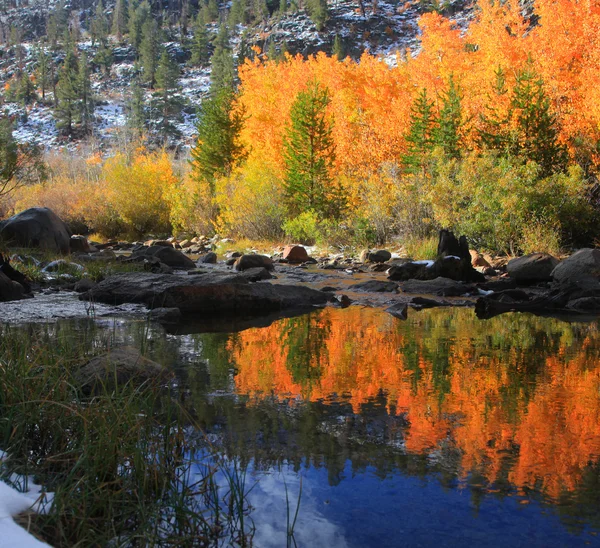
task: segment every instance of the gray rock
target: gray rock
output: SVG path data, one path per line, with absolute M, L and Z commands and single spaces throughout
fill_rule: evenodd
M 391 253 L 386 250 L 378 250 L 372 251 L 364 250 L 361 255 L 361 262 L 384 263 L 391 259 Z
M 182 316 L 181 312 L 179 308 L 166 308 L 163 307 L 159 308 L 152 309 L 149 315 L 150 319 L 159 323 L 164 324 L 175 324 L 179 322 Z
M 66 224 L 51 210 L 47 208 L 30 208 L 10 218 L 3 223 L 0 229 L 0 238 L 11 244 L 23 247 L 37 248 L 57 253 L 66 254 L 70 253 L 70 232 Z
M 287 245 L 284 249 L 282 257 L 286 261 L 291 264 L 297 264 L 305 262 L 309 259 L 308 253 L 304 247 L 300 245 Z
M 70 239 L 70 249 L 71 253 L 91 253 L 92 249 L 86 237 L 79 235 L 73 235 Z
M 181 269 L 192 269 L 196 268 L 196 264 L 188 257 L 186 255 L 170 246 L 157 245 L 148 247 L 145 254 L 159 259 L 162 263 L 170 267 Z
M 4 273 L 0 272 L 0 302 L 6 302 L 10 301 L 19 300 L 25 298 L 25 291 L 22 285 L 17 282 L 10 279 Z
M 238 271 L 246 270 L 252 268 L 257 268 L 262 267 L 268 270 L 274 270 L 274 267 L 272 259 L 264 255 L 254 254 L 246 254 L 248 255 L 243 255 L 236 260 L 234 264 L 234 268 Z
M 146 273 L 127 273 L 110 276 L 90 291 L 81 295 L 80 299 L 119 305 L 125 303 L 140 303 L 152 308 L 165 307 L 170 308 L 175 307 L 180 309 L 182 313 L 213 313 L 232 312 L 261 313 L 292 308 L 309 307 L 315 305 L 323 305 L 331 298 L 330 294 L 303 286 L 275 285 L 268 283 L 252 284 L 241 274 L 214 272 L 191 276 L 166 275 Z
M 585 248 L 578 251 L 558 264 L 552 272 L 552 277 L 554 281 L 561 283 L 574 283 L 582 280 L 589 279 L 600 280 L 600 249 L 593 248 Z
M 402 320 L 406 320 L 408 315 L 408 307 L 406 303 L 397 303 L 384 310 L 393 316 Z
M 171 373 L 163 366 L 142 356 L 139 351 L 132 347 L 125 346 L 116 348 L 105 354 L 93 358 L 77 370 L 74 374 L 74 379 L 84 392 L 89 393 L 97 392 L 103 387 L 110 390 L 116 386 L 131 383 L 138 385 L 145 383 L 157 385 L 167 381 L 171 377 Z
M 75 284 L 74 289 L 77 293 L 82 293 L 91 290 L 96 284 L 97 283 L 88 278 L 83 278 Z
M 551 280 L 553 270 L 559 264 L 559 260 L 549 254 L 535 253 L 510 260 L 507 265 L 507 271 L 510 277 L 516 281 L 522 283 L 532 283 L 543 282 Z
M 200 264 L 216 264 L 217 262 L 217 254 L 214 252 L 209 252 L 199 259 L 198 262 Z
M 255 282 L 263 280 L 268 280 L 274 278 L 274 277 L 266 268 L 262 267 L 258 267 L 256 268 L 252 268 L 242 271 L 240 275 L 247 279 L 247 280 L 251 282 Z
M 57 272 L 71 274 L 83 272 L 84 268 L 82 265 L 61 259 L 59 260 L 53 261 L 46 265 L 42 270 L 42 272 L 49 273 L 53 273 Z
M 411 280 L 407 281 L 401 285 L 402 290 L 407 293 L 416 293 L 424 295 L 449 296 L 460 296 L 468 294 L 475 290 L 472 285 L 442 277 L 431 280 Z
M 362 282 L 355 284 L 351 285 L 349 289 L 360 292 L 396 292 L 398 288 L 398 284 L 390 281 L 369 280 L 371 281 Z

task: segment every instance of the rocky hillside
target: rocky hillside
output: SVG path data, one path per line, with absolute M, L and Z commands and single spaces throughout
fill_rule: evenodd
M 5 42 L 0 52 L 0 112 L 14 120 L 14 136 L 20 143 L 35 143 L 47 149 L 79 147 L 85 141 L 103 149 L 113 147 L 129 124 L 128 112 L 134 94 L 132 85 L 140 75 L 140 56 L 127 34 L 117 37 L 114 25 L 116 5 L 109 0 L 105 8 L 96 4 L 101 0 L 72 0 L 66 4 L 48 0 L 27 0 L 15 3 L 0 2 L 0 41 Z M 232 24 L 231 14 L 236 2 L 224 3 L 218 6 L 218 16 L 205 26 L 208 39 L 206 63 L 191 63 L 194 39 L 194 16 L 199 7 L 183 3 L 165 2 L 151 5 L 151 15 L 159 20 L 162 28 L 162 47 L 168 51 L 171 61 L 178 64 L 178 89 L 174 94 L 182 107 L 172 121 L 173 130 L 168 139 L 169 145 L 176 148 L 187 147 L 194 141 L 196 109 L 209 89 L 211 69 L 210 58 L 219 29 L 219 21 L 228 21 L 231 50 L 237 61 L 259 49 L 271 55 L 281 55 L 284 50 L 292 54 L 310 55 L 319 52 L 334 53 L 359 59 L 363 52 L 380 55 L 390 64 L 396 63 L 396 54 L 418 51 L 418 16 L 424 11 L 436 8 L 454 19 L 462 29 L 468 24 L 471 12 L 463 0 L 452 0 L 442 6 L 425 2 L 400 4 L 393 0 L 373 0 L 367 1 L 336 0 L 328 4 L 326 17 L 316 18 L 309 5 L 291 3 L 285 10 L 266 4 L 268 11 L 263 18 Z M 84 52 L 90 62 L 90 85 L 93 102 L 91 119 L 87 130 L 66 134 L 57 127 L 55 91 L 59 73 L 64 62 L 67 38 L 52 38 L 55 13 L 65 13 L 67 30 L 80 57 Z M 42 96 L 39 79 L 40 51 L 46 52 L 51 65 L 50 80 Z M 94 25 L 99 12 L 105 15 L 106 34 L 101 40 L 94 36 Z M 32 93 L 28 101 L 19 92 L 24 73 L 32 83 Z M 159 134 L 147 105 L 146 132 L 151 135 Z M 152 86 L 146 83 L 142 85 L 143 102 L 150 106 L 153 96 Z M 111 59 L 110 66 L 99 66 L 98 57 L 108 51 Z

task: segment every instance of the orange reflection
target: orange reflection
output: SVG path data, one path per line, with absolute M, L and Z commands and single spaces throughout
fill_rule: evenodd
M 568 324 L 557 320 L 507 315 L 483 322 L 476 320 L 471 310 L 436 310 L 415 314 L 406 322 L 401 322 L 379 310 L 354 307 L 345 310 L 327 309 L 308 316 L 283 320 L 267 328 L 246 330 L 230 340 L 228 348 L 239 372 L 235 378 L 238 391 L 259 400 L 265 394 L 314 400 L 345 394 L 358 414 L 362 405 L 383 391 L 387 394 L 388 410 L 393 413 L 406 412 L 410 425 L 404 438 L 408 452 L 430 452 L 443 443 L 452 442 L 462 453 L 461 469 L 464 476 L 476 469 L 492 482 L 504 476 L 519 489 L 535 486 L 555 499 L 564 491 L 574 491 L 586 466 L 600 456 L 600 336 L 596 324 Z

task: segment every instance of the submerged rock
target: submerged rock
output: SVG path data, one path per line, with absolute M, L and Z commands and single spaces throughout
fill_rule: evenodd
M 407 293 L 414 293 L 441 296 L 461 296 L 469 294 L 475 291 L 474 286 L 465 283 L 441 277 L 431 280 L 410 280 L 401 285 L 402 290 Z
M 398 284 L 394 282 L 388 281 L 373 280 L 369 280 L 369 281 L 357 283 L 350 286 L 349 289 L 360 292 L 396 292 L 398 288 Z
M 240 312 L 257 314 L 294 307 L 298 308 L 324 304 L 331 299 L 331 295 L 308 287 L 287 285 L 274 285 L 269 283 L 251 284 L 242 274 L 212 272 L 193 276 L 166 275 L 146 273 L 128 273 L 111 276 L 98 284 L 92 290 L 81 295 L 81 299 L 117 305 L 125 303 L 136 303 L 143 304 L 150 308 L 171 307 L 179 308 L 182 313 L 223 313 Z
M 113 349 L 107 353 L 93 358 L 74 373 L 75 381 L 85 393 L 94 393 L 103 388 L 113 390 L 115 386 L 130 383 L 140 384 L 147 383 L 158 385 L 166 381 L 171 377 L 171 373 L 164 366 L 145 357 L 136 349 L 128 346 Z
M 0 238 L 9 243 L 22 247 L 38 248 L 56 253 L 69 254 L 71 234 L 66 224 L 51 210 L 47 208 L 30 208 L 4 221 L 0 226 Z

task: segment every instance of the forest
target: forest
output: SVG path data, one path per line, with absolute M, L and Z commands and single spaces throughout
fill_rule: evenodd
M 202 31 L 193 50 L 196 62 L 211 64 L 211 86 L 198 111 L 197 134 L 189 152 L 169 148 L 168 130 L 171 119 L 182 112 L 175 90 L 178 72 L 159 39 L 148 54 L 150 37 L 159 35 L 152 16 L 137 30 L 130 17 L 129 26 L 96 29 L 96 40 L 109 42 L 109 33 L 126 33 L 139 44 L 140 84 L 134 83 L 128 116 L 133 132 L 117 152 L 54 152 L 34 160 L 38 169 L 31 170 L 32 153 L 12 141 L 9 122 L 2 127 L 2 149 L 16 167 L 2 175 L 19 187 L 4 196 L 4 213 L 39 205 L 50 206 L 79 230 L 108 238 L 154 234 L 210 234 L 264 241 L 292 240 L 307 244 L 366 246 L 391 242 L 420 242 L 423 250 L 440 227 L 466 235 L 476 249 L 515 254 L 542 251 L 554 252 L 593 244 L 597 235 L 597 177 L 600 158 L 600 2 L 564 0 L 538 0 L 527 15 L 517 2 L 479 1 L 467 31 L 434 9 L 419 18 L 420 49 L 399 52 L 393 66 L 366 52 L 357 60 L 345 56 L 338 42 L 337 51 L 306 56 L 268 49 L 232 47 L 225 20 L 209 44 Z M 57 120 L 66 133 L 85 130 L 88 99 L 85 56 L 72 42 L 58 71 L 54 94 Z M 40 73 L 45 53 L 41 52 L 37 72 L 7 84 L 6 93 L 45 95 L 47 83 Z M 149 138 L 150 119 L 165 131 L 164 140 Z M 198 14 L 200 28 L 210 16 L 209 3 Z M 153 91 L 148 103 L 140 88 Z

